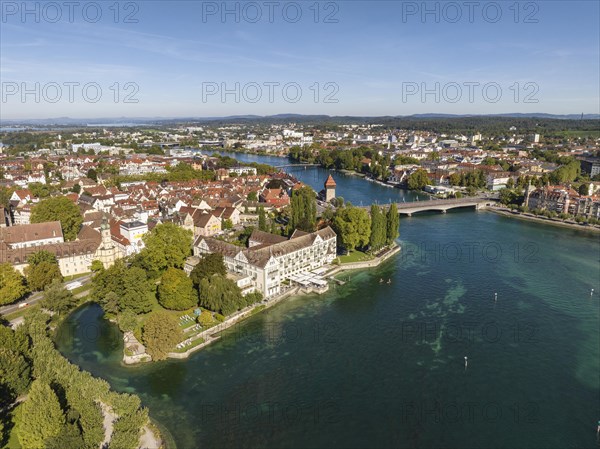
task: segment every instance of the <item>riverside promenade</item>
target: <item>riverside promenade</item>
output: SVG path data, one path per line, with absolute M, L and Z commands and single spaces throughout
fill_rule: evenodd
M 221 323 L 205 330 L 185 341 L 189 343 L 203 338 L 204 342 L 191 348 L 184 352 L 172 352 L 168 353 L 168 358 L 183 359 L 188 357 L 193 353 L 220 339 L 218 334 L 231 327 L 253 314 L 254 310 L 262 306 L 257 312 L 271 307 L 277 304 L 286 298 L 300 293 L 302 289 L 299 287 L 292 287 L 274 297 L 256 304 L 247 307 L 233 314 Z
M 373 268 L 378 266 L 382 263 L 395 255 L 401 251 L 401 246 L 397 244 L 394 246 L 384 251 L 373 259 L 366 261 L 346 263 L 339 265 L 325 275 L 329 278 L 333 278 L 333 276 L 341 272 L 365 268 Z

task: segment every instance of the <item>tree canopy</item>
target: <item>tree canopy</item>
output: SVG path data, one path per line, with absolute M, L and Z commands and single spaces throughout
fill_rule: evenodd
M 147 351 L 154 360 L 164 360 L 169 352 L 173 350 L 176 344 L 182 340 L 183 334 L 180 326 L 175 317 L 169 313 L 164 311 L 156 311 L 151 314 L 146 321 L 143 330 L 143 341 L 146 346 Z
M 200 305 L 210 310 L 221 313 L 223 315 L 228 315 L 246 306 L 246 303 L 238 286 L 231 280 L 223 276 L 218 275 L 214 275 L 207 278 L 202 279 L 199 286 L 199 293 Z
M 197 305 L 198 301 L 197 293 L 194 289 L 192 280 L 187 276 L 183 270 L 172 268 L 168 268 L 162 276 L 161 281 L 158 287 L 158 301 L 165 308 L 173 310 L 187 310 Z
M 44 260 L 44 261 L 34 264 L 30 263 L 24 270 L 27 282 L 31 290 L 40 291 L 50 284 L 55 280 L 62 282 L 63 278 L 59 267 L 57 263 L 52 263 Z
M 43 298 L 41 303 L 43 307 L 59 314 L 63 314 L 77 306 L 78 300 L 74 297 L 73 293 L 65 288 L 59 279 L 54 279 L 51 284 L 45 287 Z
M 222 255 L 218 253 L 214 253 L 210 254 L 205 254 L 194 268 L 190 274 L 190 278 L 194 285 L 198 286 L 202 280 L 216 274 L 223 276 L 225 276 L 227 272 Z
M 114 313 L 130 311 L 135 314 L 146 313 L 150 311 L 155 303 L 155 294 L 153 286 L 147 279 L 145 271 L 138 267 L 127 267 L 122 260 L 118 260 L 108 269 L 97 272 L 92 281 L 92 297 L 103 306 L 104 310 L 110 313 Z
M 2 263 L 0 266 L 0 305 L 9 304 L 18 300 L 24 296 L 28 291 L 24 277 L 9 263 Z
M 347 206 L 337 210 L 333 222 L 333 227 L 338 236 L 338 240 L 344 248 L 350 251 L 365 246 L 369 243 L 369 239 L 371 232 L 371 219 L 366 210 L 352 206 Z
M 306 232 L 313 232 L 316 227 L 316 196 L 314 191 L 308 186 L 305 186 L 297 190 L 293 191 L 290 205 L 291 205 L 290 223 L 291 231 L 292 233 L 296 228 Z
M 386 244 L 387 229 L 386 226 L 386 217 L 382 212 L 379 206 L 373 204 L 370 211 L 371 221 L 371 232 L 369 241 L 369 245 L 372 250 L 378 250 Z
M 48 384 L 41 380 L 36 380 L 32 383 L 27 400 L 21 405 L 21 411 L 17 426 L 17 432 L 19 441 L 23 449 L 45 449 L 45 443 L 47 439 L 58 436 L 65 421 L 57 395 Z
M 168 268 L 172 267 L 177 268 L 183 268 L 186 258 L 191 254 L 192 232 L 182 228 L 173 223 L 167 222 L 156 226 L 152 231 L 143 237 L 145 247 L 138 255 L 133 265 L 139 264 L 148 271 L 151 277 L 157 277 Z
M 418 169 L 410 174 L 408 178 L 408 188 L 412 190 L 421 190 L 429 184 L 429 179 L 427 173 L 424 169 Z
M 30 265 L 36 265 L 42 262 L 46 262 L 54 264 L 58 264 L 58 259 L 57 261 L 56 255 L 46 250 L 40 250 L 28 256 L 27 261 Z
M 39 223 L 53 221 L 60 221 L 63 233 L 64 240 L 71 241 L 76 239 L 83 221 L 83 218 L 77 205 L 67 198 L 62 196 L 44 199 L 32 208 L 30 222 L 33 223 Z
M 396 204 L 392 203 L 389 208 L 387 212 L 386 219 L 386 244 L 389 245 L 397 239 L 399 235 L 399 216 Z

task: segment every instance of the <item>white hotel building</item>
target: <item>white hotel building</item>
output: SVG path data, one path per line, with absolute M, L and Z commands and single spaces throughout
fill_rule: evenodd
M 199 236 L 194 243 L 194 256 L 190 258 L 186 264 L 186 270 L 189 274 L 203 254 L 218 253 L 223 255 L 225 265 L 228 271 L 244 277 L 249 277 L 256 290 L 262 292 L 265 298 L 280 294 L 282 282 L 294 275 L 309 272 L 333 261 L 336 256 L 336 234 L 329 226 L 313 233 L 307 233 L 296 230 L 290 239 L 260 231 L 255 230 L 249 240 L 249 247 L 245 248 L 209 237 Z

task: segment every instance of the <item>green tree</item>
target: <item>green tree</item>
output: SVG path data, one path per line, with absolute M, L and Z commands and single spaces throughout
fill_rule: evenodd
M 586 183 L 584 183 L 579 186 L 578 193 L 583 196 L 587 196 L 589 192 L 589 185 Z
M 85 448 L 85 443 L 81 431 L 76 423 L 69 423 L 61 428 L 60 432 L 57 436 L 48 438 L 45 442 L 45 449 L 80 449 Z
M 25 392 L 30 382 L 30 373 L 31 369 L 29 361 L 20 353 L 18 351 L 5 348 L 0 348 L 0 382 L 6 385 L 15 395 L 19 395 Z
M 181 341 L 183 337 L 182 330 L 174 316 L 164 311 L 159 311 L 151 313 L 147 320 L 143 328 L 143 340 L 148 352 L 154 360 L 162 360 L 166 358 L 168 353 L 174 349 L 175 345 Z
M 383 214 L 381 210 L 378 206 L 373 204 L 371 207 L 370 215 L 371 217 L 371 233 L 369 243 L 370 249 L 377 250 L 384 246 L 386 242 L 386 218 Z
M 393 202 L 387 212 L 386 219 L 386 244 L 390 245 L 398 238 L 399 234 L 399 227 L 400 223 L 399 220 L 399 216 L 396 204 Z
M 55 279 L 45 288 L 43 298 L 41 303 L 43 307 L 59 314 L 63 314 L 76 307 L 79 301 L 74 297 L 73 293 L 64 287 L 59 279 Z
M 83 220 L 82 216 L 78 207 L 72 201 L 65 197 L 53 197 L 40 201 L 37 205 L 32 208 L 30 221 L 33 223 L 39 223 L 53 221 L 60 221 L 65 240 L 71 241 L 76 239 Z
M 2 263 L 0 266 L 0 305 L 9 304 L 18 300 L 26 294 L 28 290 L 25 282 L 25 278 L 9 263 Z
M 79 194 L 81 191 L 81 185 L 76 183 L 76 185 L 75 183 L 71 189 L 71 193 L 72 192 Z
M 29 183 L 27 188 L 31 191 L 32 195 L 38 198 L 47 198 L 50 194 L 50 189 L 48 185 L 37 182 L 33 182 L 35 183 Z
M 132 311 L 128 309 L 119 314 L 117 318 L 117 322 L 119 329 L 123 332 L 133 331 L 138 328 L 140 321 L 137 314 Z
M 568 163 L 560 167 L 554 171 L 550 174 L 549 179 L 553 184 L 563 184 L 569 182 L 573 182 L 580 175 L 581 171 L 580 161 L 576 160 L 573 160 Z
M 40 250 L 28 256 L 27 260 L 28 264 L 32 265 L 36 265 L 42 262 L 46 262 L 58 265 L 58 261 L 56 255 L 46 250 Z
M 55 280 L 62 282 L 62 275 L 59 267 L 57 264 L 44 261 L 37 264 L 29 264 L 24 270 L 27 282 L 31 290 L 36 291 L 41 291 Z
M 46 440 L 58 436 L 65 422 L 58 398 L 55 393 L 49 385 L 41 380 L 35 380 L 32 384 L 27 399 L 21 406 L 19 419 L 17 425 L 17 433 L 19 441 L 23 449 L 44 449 L 46 445 Z
M 256 191 L 250 191 L 247 196 L 247 200 L 250 201 L 254 202 L 258 201 L 258 196 Z
M 290 223 L 291 231 L 298 229 L 308 232 L 313 232 L 316 227 L 316 196 L 314 191 L 308 186 L 305 186 L 297 190 L 293 191 L 290 205 L 291 205 Z
M 88 178 L 94 180 L 92 181 L 97 181 L 97 172 L 94 168 L 90 168 L 87 172 L 87 176 Z
M 194 285 L 198 286 L 202 280 L 216 274 L 223 276 L 225 276 L 227 271 L 224 262 L 223 256 L 218 253 L 213 253 L 211 254 L 206 254 L 202 257 L 197 265 L 193 269 L 190 274 L 190 278 Z
M 103 263 L 99 260 L 98 261 L 97 259 L 92 261 L 91 266 L 90 268 L 92 272 L 98 272 L 104 269 L 104 267 Z
M 132 266 L 128 268 L 125 264 L 123 260 L 118 260 L 109 268 L 96 273 L 92 281 L 92 298 L 100 304 L 107 313 L 122 313 L 126 311 L 130 311 L 135 314 L 145 313 L 151 310 L 155 302 L 155 290 L 153 285 L 147 279 L 145 271 L 141 268 Z
M 338 236 L 338 240 L 345 249 L 351 251 L 358 247 L 364 247 L 369 243 L 369 239 L 371 232 L 371 219 L 366 210 L 352 206 L 348 206 L 337 210 L 333 222 L 333 227 Z
M 233 222 L 229 219 L 224 219 L 222 222 L 222 230 L 229 230 L 233 228 Z
M 136 267 L 130 267 L 124 271 L 122 280 L 123 284 L 119 300 L 119 310 L 124 311 L 129 310 L 137 314 L 147 313 L 152 309 L 155 299 L 153 285 L 147 280 L 146 275 L 143 269 Z
M 191 254 L 192 232 L 182 228 L 173 223 L 167 222 L 156 226 L 152 231 L 143 237 L 145 247 L 138 256 L 142 266 L 150 273 L 151 277 L 156 277 L 170 267 L 179 268 L 183 268 L 186 258 Z
M 165 308 L 173 310 L 187 310 L 197 305 L 198 301 L 197 295 L 193 288 L 192 280 L 182 270 L 174 268 L 168 268 L 162 276 L 161 281 L 158 287 L 158 301 Z
M 0 349 L 6 349 L 10 350 L 15 351 L 24 355 L 27 355 L 29 351 L 29 340 L 25 332 L 23 327 L 18 327 L 16 331 L 6 326 L 0 325 Z
M 66 398 L 69 405 L 78 415 L 77 421 L 82 430 L 82 434 L 84 442 L 84 447 L 94 449 L 99 447 L 104 438 L 104 417 L 99 404 L 93 398 L 86 396 L 85 385 L 74 385 L 66 390 Z
M 121 292 L 123 288 L 123 278 L 126 266 L 122 259 L 117 261 L 107 269 L 96 272 L 92 280 L 92 298 L 104 307 L 107 301 L 107 297 L 110 293 Z
M 223 276 L 218 275 L 214 275 L 210 277 L 202 279 L 199 286 L 199 297 L 201 306 L 213 311 L 218 312 L 224 315 L 228 315 L 246 306 L 246 304 L 242 296 L 241 291 L 234 281 Z
M 408 180 L 408 188 L 412 190 L 421 190 L 429 184 L 429 179 L 427 173 L 424 169 L 418 169 L 409 175 Z
M 260 231 L 267 231 L 266 219 L 264 207 L 263 208 L 262 206 L 258 208 L 258 226 Z

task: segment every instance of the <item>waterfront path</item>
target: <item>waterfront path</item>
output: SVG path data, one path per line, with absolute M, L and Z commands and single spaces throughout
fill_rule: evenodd
M 267 308 L 271 307 L 288 297 L 300 293 L 299 287 L 292 287 L 274 297 L 256 304 L 247 307 L 235 313 L 219 324 L 209 328 L 190 338 L 187 342 L 192 342 L 202 338 L 204 342 L 193 347 L 184 352 L 174 352 L 168 353 L 168 357 L 181 359 L 189 357 L 190 354 L 201 349 L 220 338 L 217 334 L 233 326 L 237 323 L 250 316 L 257 307 L 263 306 Z

